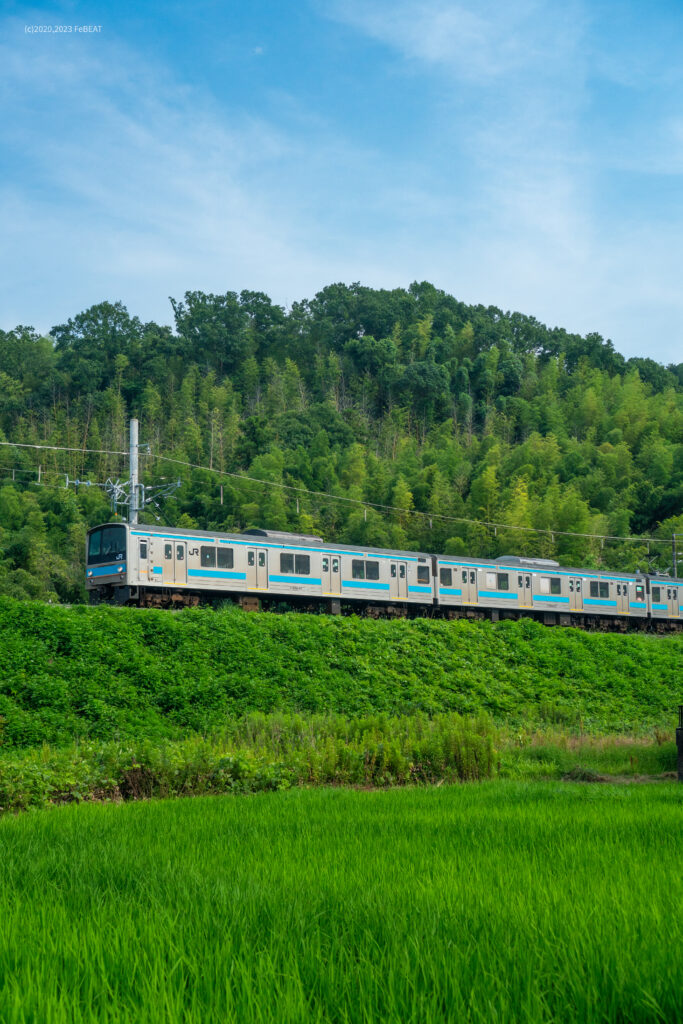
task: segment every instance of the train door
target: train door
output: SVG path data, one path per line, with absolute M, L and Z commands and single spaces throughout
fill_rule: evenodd
M 407 599 L 407 563 L 403 562 L 392 562 L 390 568 L 390 576 L 391 586 L 390 593 L 392 598 L 397 599 Z
M 267 549 L 248 549 L 247 554 L 247 587 L 259 589 L 268 589 L 268 553 Z
M 526 607 L 530 608 L 533 607 L 531 573 L 523 573 L 517 575 L 518 592 L 518 596 L 520 607 Z
M 148 582 L 148 550 L 150 543 L 147 539 L 139 540 L 139 561 L 138 565 L 139 571 L 139 576 L 142 582 Z
M 174 547 L 173 543 L 169 541 L 165 541 L 163 547 L 164 556 L 163 559 L 163 570 L 161 579 L 156 582 L 170 583 L 174 581 Z
M 568 589 L 569 587 L 569 607 L 570 611 L 579 611 L 583 610 L 582 579 L 578 577 L 569 578 Z
M 461 578 L 462 600 L 464 604 L 476 604 L 478 601 L 477 576 L 477 570 L 470 568 L 463 568 L 461 571 Z
M 624 582 L 617 582 L 616 587 L 616 606 L 617 614 L 628 614 L 629 608 L 628 583 Z
M 680 608 L 679 604 L 680 596 L 679 589 L 677 586 L 667 587 L 667 600 L 669 617 L 680 617 Z
M 341 594 L 341 558 L 337 555 L 322 555 L 322 586 L 325 593 L 337 595 Z
M 187 546 L 185 542 L 175 542 L 174 578 L 174 582 L 182 584 L 187 583 Z

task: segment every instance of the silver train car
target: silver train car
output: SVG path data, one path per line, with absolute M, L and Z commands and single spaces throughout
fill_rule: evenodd
M 235 599 L 248 610 L 282 603 L 337 613 L 349 610 L 377 616 L 436 615 L 449 618 L 466 617 L 491 619 L 533 617 L 548 624 L 573 625 L 594 628 L 680 628 L 683 581 L 668 577 L 563 567 L 551 560 L 509 556 L 489 560 L 326 543 L 318 537 L 255 529 L 236 534 L 110 522 L 87 531 L 86 550 L 86 587 L 92 602 L 180 608 L 223 599 Z

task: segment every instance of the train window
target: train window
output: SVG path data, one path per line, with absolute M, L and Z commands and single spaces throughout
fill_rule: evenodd
M 576 581 L 576 591 L 577 593 L 581 593 L 582 583 L 580 579 Z
M 561 594 L 561 578 L 550 578 L 550 594 L 557 595 Z
M 337 558 L 333 558 L 332 561 L 332 572 L 336 574 L 339 570 L 339 559 Z
M 391 567 L 391 577 L 396 579 L 397 575 L 397 568 L 396 564 L 392 564 Z
M 521 588 L 522 588 L 523 584 L 523 578 L 520 574 L 518 577 L 518 587 Z
M 542 576 L 539 580 L 539 589 L 541 594 L 550 594 L 550 579 Z
M 177 561 L 184 561 L 184 545 L 178 544 L 176 547 L 176 557 Z
M 442 586 L 449 587 L 452 585 L 452 570 L 448 568 L 440 568 L 440 582 Z
M 217 553 L 217 564 L 219 568 L 224 568 L 229 569 L 233 568 L 234 561 L 233 550 L 232 548 L 227 548 L 219 547 Z
M 660 591 L 660 587 L 652 587 L 651 594 L 653 602 L 659 602 L 661 598 Z
M 525 579 L 525 585 L 528 589 L 531 585 L 531 578 L 528 574 Z
M 88 565 L 121 560 L 126 556 L 126 532 L 124 527 L 120 525 L 114 525 L 96 529 L 89 535 L 88 544 Z
M 165 559 L 172 559 L 172 544 L 166 543 L 164 547 L 164 555 Z
M 399 575 L 400 579 L 404 579 L 406 575 L 406 569 L 404 564 L 400 564 L 399 569 Z
M 672 596 L 670 588 L 667 588 L 667 599 L 671 599 L 671 595 Z
M 476 580 L 476 576 L 475 571 L 471 571 L 470 574 L 470 583 L 471 585 L 475 584 Z
M 621 596 L 621 584 L 617 583 L 616 588 L 617 596 Z
M 295 572 L 299 575 L 310 575 L 310 555 L 301 555 L 297 554 L 295 557 Z
M 358 559 L 354 559 L 352 562 L 352 578 L 361 580 L 365 579 L 365 564 L 362 560 Z
M 322 560 L 322 571 L 324 572 L 328 572 L 329 570 L 329 558 L 327 557 L 323 557 Z
M 366 579 L 371 580 L 379 580 L 379 561 L 368 561 L 366 564 Z
M 419 565 L 417 569 L 417 577 L 418 583 L 426 584 L 430 584 L 430 576 L 429 567 L 426 565 Z
M 599 590 L 597 581 L 590 581 L 590 597 L 599 597 Z
M 294 573 L 294 555 L 290 554 L 280 553 L 280 569 L 281 573 Z
M 465 585 L 467 582 L 467 571 L 462 571 L 462 581 Z
M 570 593 L 573 593 L 574 591 L 574 581 L 570 579 L 569 582 L 569 589 Z
M 605 582 L 599 582 L 599 593 L 601 598 L 609 598 L 609 583 Z
M 486 586 L 488 587 L 495 588 L 496 584 L 496 574 L 492 572 L 486 572 Z
M 216 549 L 211 546 L 201 546 L 200 553 L 201 567 L 215 568 L 216 564 Z
M 509 575 L 506 573 L 497 573 L 497 586 L 498 590 L 503 591 L 509 591 Z
M 265 552 L 261 551 L 258 554 L 258 561 L 259 567 L 265 567 L 266 561 L 266 557 Z
M 641 600 L 644 596 L 644 588 L 643 584 L 636 584 L 636 598 Z
M 147 560 L 147 541 L 141 541 L 139 549 L 140 553 L 140 560 Z
M 255 564 L 255 555 L 254 551 L 249 551 L 248 554 L 248 565 L 250 566 L 254 566 Z

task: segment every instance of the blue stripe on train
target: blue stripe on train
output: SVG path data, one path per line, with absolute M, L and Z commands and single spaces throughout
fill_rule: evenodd
M 379 589 L 388 591 L 391 586 L 387 583 L 382 583 L 366 581 L 357 581 L 359 580 L 347 581 L 343 580 L 342 585 L 347 587 L 358 588 Z
M 517 600 L 518 596 L 516 592 L 490 591 L 480 590 L 479 595 L 480 597 L 492 599 L 497 599 L 501 598 L 508 599 Z
M 431 594 L 432 590 L 431 586 L 409 585 L 408 590 L 409 592 Z
M 199 570 L 192 570 L 188 570 L 188 576 L 198 577 L 242 580 L 246 580 L 246 573 L 203 569 Z
M 94 567 L 87 569 L 87 573 L 88 577 L 95 577 L 107 575 L 118 575 L 126 572 L 126 563 L 117 563 L 113 565 L 107 566 Z
M 616 607 L 617 603 L 616 600 L 594 599 L 588 598 L 584 598 L 583 605 L 599 605 L 612 607 Z
M 441 594 L 445 594 L 451 596 L 462 596 L 462 589 L 452 588 L 440 587 L 439 590 Z
M 569 603 L 569 598 L 558 595 L 533 595 L 532 598 L 533 601 L 543 601 L 561 603 Z
M 284 583 L 305 584 L 321 586 L 322 582 L 321 578 L 317 578 L 300 575 L 269 575 L 269 582 L 276 583 Z

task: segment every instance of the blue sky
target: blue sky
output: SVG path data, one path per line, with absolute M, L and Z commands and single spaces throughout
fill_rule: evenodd
M 348 0 L 148 2 L 50 3 L 35 7 L 5 0 L 0 17 L 0 327 L 29 323 L 42 331 L 100 300 L 120 300 L 142 318 L 171 323 L 169 299 L 187 291 L 263 290 L 285 306 L 337 280 L 393 288 L 426 279 L 465 301 L 517 310 L 577 332 L 599 331 L 627 355 L 649 355 L 664 362 L 683 360 L 683 3 L 585 0 Z M 25 26 L 102 26 L 97 33 L 30 33 Z

